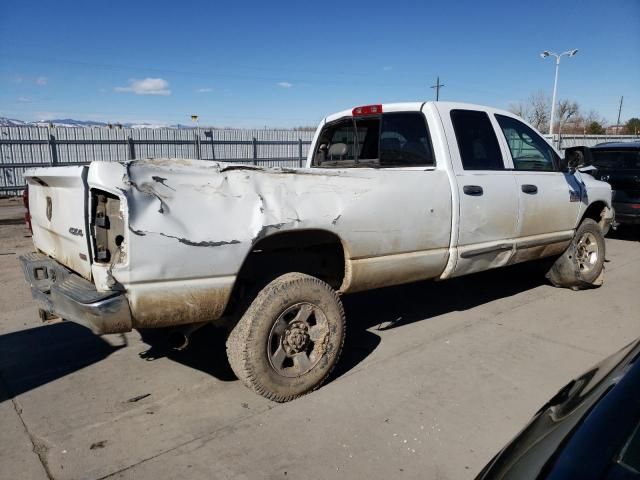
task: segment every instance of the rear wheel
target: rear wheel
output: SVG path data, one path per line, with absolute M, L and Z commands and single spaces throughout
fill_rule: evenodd
M 326 283 L 314 277 L 299 273 L 288 273 L 277 278 L 262 289 L 230 334 L 227 343 L 227 353 L 230 364 L 235 374 L 245 385 L 261 395 L 278 402 L 289 401 L 319 387 L 328 377 L 336 363 L 343 346 L 345 333 L 345 319 L 342 304 L 336 292 Z
M 569 247 L 555 262 L 546 276 L 554 286 L 566 288 L 579 289 L 591 288 L 601 285 L 604 271 L 605 247 L 604 235 L 601 228 L 594 220 L 586 218 L 579 226 Z

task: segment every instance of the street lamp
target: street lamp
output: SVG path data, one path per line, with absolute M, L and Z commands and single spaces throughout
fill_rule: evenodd
M 553 92 L 551 114 L 549 130 L 550 136 L 553 132 L 553 124 L 555 115 L 557 87 L 559 67 L 560 63 L 560 58 L 565 55 L 569 57 L 576 55 L 578 51 L 577 49 L 566 51 L 560 54 L 544 50 L 539 56 L 543 59 L 547 57 L 552 56 L 556 57 L 556 61 L 555 76 Z

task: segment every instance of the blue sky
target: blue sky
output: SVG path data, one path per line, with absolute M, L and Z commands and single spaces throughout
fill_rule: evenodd
M 561 61 L 559 97 L 577 101 L 585 111 L 594 109 L 615 123 L 620 95 L 624 95 L 623 118 L 640 117 L 640 0 L 534 1 L 390 1 L 287 2 L 274 0 L 257 2 L 173 1 L 29 1 L 5 0 L 0 10 L 0 115 L 26 120 L 66 117 L 120 122 L 189 123 L 189 114 L 198 113 L 201 125 L 250 127 L 315 125 L 324 115 L 352 106 L 371 103 L 433 99 L 432 85 L 438 74 L 445 85 L 440 99 L 474 102 L 504 108 L 541 89 L 551 94 L 554 66 L 552 59 L 539 59 L 541 50 L 562 51 L 578 47 L 578 56 Z

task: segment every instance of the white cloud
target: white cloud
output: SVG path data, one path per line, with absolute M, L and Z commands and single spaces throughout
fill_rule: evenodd
M 278 82 L 277 85 L 283 88 L 290 88 L 294 85 L 293 84 L 285 81 L 281 82 Z
M 113 91 L 120 92 L 127 92 L 134 93 L 137 95 L 159 95 L 166 96 L 171 94 L 171 90 L 169 88 L 169 83 L 165 80 L 161 78 L 146 78 L 142 80 L 130 79 L 128 87 L 115 87 Z
M 206 87 L 204 88 L 200 88 L 196 90 L 196 92 L 201 93 L 209 93 L 213 91 L 213 88 Z
M 30 103 L 34 100 L 30 97 L 25 96 L 21 96 L 17 98 L 17 102 L 22 103 Z
M 37 77 L 35 80 L 36 85 L 43 86 L 47 84 L 48 82 L 48 78 L 44 76 L 39 76 L 41 77 Z

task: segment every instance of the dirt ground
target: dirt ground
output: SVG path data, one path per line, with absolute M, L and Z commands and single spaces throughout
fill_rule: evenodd
M 471 479 L 556 391 L 587 368 L 640 335 L 640 236 L 635 232 L 621 232 L 608 240 L 605 284 L 597 290 L 576 292 L 552 288 L 546 283 L 539 265 L 523 265 L 439 283 L 420 283 L 345 297 L 349 329 L 345 353 L 333 378 L 317 392 L 287 404 L 275 404 L 251 393 L 234 378 L 224 356 L 224 337 L 212 328 L 196 333 L 191 348 L 181 353 L 166 350 L 162 334 L 137 333 L 97 337 L 78 325 L 65 322 L 41 324 L 18 262 L 19 254 L 32 250 L 28 232 L 19 220 L 22 214 L 19 201 L 0 200 L 0 478 L 59 479 L 137 478 L 242 479 L 400 478 Z

